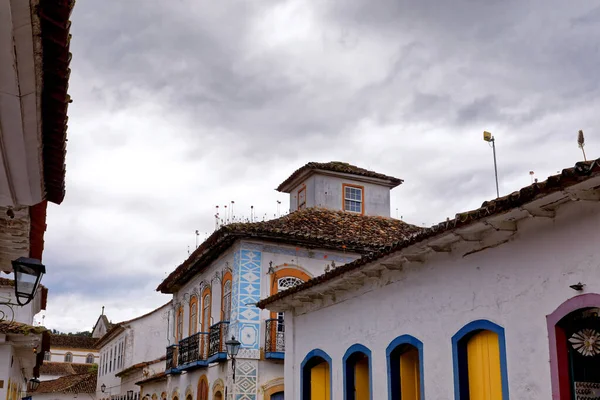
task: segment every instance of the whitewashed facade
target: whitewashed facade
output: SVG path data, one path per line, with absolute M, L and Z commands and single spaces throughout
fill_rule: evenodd
M 122 377 L 121 373 L 140 363 L 157 360 L 164 356 L 164 349 L 167 344 L 167 334 L 166 330 L 170 306 L 170 302 L 157 309 L 140 317 L 114 325 L 98 342 L 99 350 L 99 359 L 96 395 L 97 399 L 123 399 L 133 396 L 135 400 L 139 398 L 139 387 L 135 386 L 136 378 L 126 376 Z M 100 390 L 104 384 L 105 391 Z
M 267 309 L 286 312 L 287 345 L 293 349 L 285 357 L 285 399 L 309 399 L 311 359 L 328 362 L 329 386 L 322 399 L 351 399 L 346 386 L 351 379 L 347 368 L 350 355 L 359 352 L 368 358 L 369 380 L 366 399 L 396 399 L 393 390 L 400 390 L 399 376 L 394 375 L 392 352 L 401 344 L 414 346 L 419 352 L 418 371 L 418 390 L 420 399 L 457 400 L 466 399 L 476 379 L 466 373 L 467 354 L 463 354 L 462 339 L 479 332 L 492 331 L 498 338 L 498 391 L 491 397 L 475 397 L 501 399 L 597 399 L 600 392 L 600 335 L 588 334 L 590 354 L 583 354 L 584 347 L 575 340 L 579 333 L 569 333 L 565 327 L 572 315 L 592 327 L 599 327 L 600 295 L 600 229 L 600 175 L 596 169 L 591 175 L 583 174 L 544 195 L 536 195 L 532 200 L 497 214 L 492 203 L 477 212 L 471 223 L 460 223 L 457 229 L 445 228 L 402 246 L 395 251 L 374 261 L 357 263 L 357 267 L 293 294 L 260 302 Z M 583 374 L 580 370 L 582 364 L 569 364 L 567 354 L 571 357 L 581 357 L 587 368 Z M 457 214 L 457 220 L 467 221 L 467 214 Z
M 255 305 L 259 300 L 323 274 L 330 269 L 353 261 L 360 257 L 360 252 L 348 251 L 339 243 L 335 246 L 320 238 L 319 221 L 315 221 L 314 226 L 296 236 L 273 233 L 272 239 L 250 234 L 244 235 L 230 243 L 207 263 L 193 268 L 198 271 L 174 289 L 172 310 L 169 326 L 169 343 L 165 375 L 141 384 L 143 394 L 153 399 L 204 400 L 212 399 L 273 400 L 283 398 L 284 378 L 283 362 L 290 350 L 285 342 L 288 335 L 285 316 L 258 309 Z M 296 174 L 278 189 L 291 195 L 292 212 L 318 207 L 329 211 L 326 217 L 338 221 L 336 227 L 349 242 L 359 241 L 341 221 L 345 211 L 361 218 L 382 217 L 379 221 L 389 221 L 389 190 L 402 182 L 398 178 L 382 179 L 311 168 L 300 174 Z M 233 336 L 242 343 L 236 359 L 235 379 L 233 383 L 232 362 L 227 356 L 225 344 Z M 344 203 L 345 186 L 354 187 L 353 197 Z M 312 241 L 309 245 L 297 244 L 310 235 Z M 360 220 L 358 231 L 365 227 L 366 220 Z M 306 212 L 307 218 L 320 218 L 310 214 Z M 404 226 L 402 222 L 396 221 L 396 227 Z M 202 255 L 212 251 L 209 246 Z M 344 208 L 351 205 L 355 212 Z M 332 232 L 323 235 L 336 236 Z M 194 262 L 194 253 L 189 259 Z
M 44 308 L 42 292 L 46 290 L 40 287 L 32 301 L 24 306 L 16 306 L 15 288 L 8 279 L 0 279 L 0 297 L 4 301 L 13 305 L 0 305 L 0 316 L 4 319 L 0 323 L 0 383 L 0 399 L 17 400 L 24 396 L 27 389 L 27 382 L 34 377 L 34 370 L 41 362 L 39 353 L 42 349 L 42 341 L 45 329 L 41 327 L 33 327 L 33 317 Z

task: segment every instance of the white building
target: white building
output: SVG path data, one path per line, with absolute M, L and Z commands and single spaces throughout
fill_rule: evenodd
M 91 337 L 60 334 L 52 334 L 50 337 L 50 350 L 45 353 L 44 360 L 48 362 L 58 362 L 82 364 L 97 364 L 99 360 L 99 352 L 96 346 L 97 339 Z
M 342 163 L 310 163 L 301 168 L 280 185 L 278 189 L 291 194 L 292 214 L 270 221 L 250 223 L 235 223 L 221 227 L 196 249 L 192 255 L 162 282 L 157 290 L 174 295 L 168 329 L 170 346 L 166 350 L 166 372 L 139 382 L 144 395 L 152 399 L 186 400 L 195 399 L 201 400 L 231 398 L 243 400 L 280 399 L 283 394 L 283 361 L 286 356 L 285 333 L 287 329 L 283 315 L 260 310 L 254 305 L 259 299 L 302 283 L 331 269 L 352 261 L 387 244 L 410 236 L 421 229 L 389 217 L 389 190 L 400 184 L 402 180 Z M 227 358 L 225 342 L 233 336 L 239 339 L 241 346 L 237 359 L 234 385 L 230 362 Z
M 579 164 L 544 182 L 534 184 L 508 196 L 484 203 L 480 209 L 457 214 L 455 219 L 444 222 L 391 247 L 337 269 L 309 282 L 261 301 L 258 306 L 276 312 L 285 312 L 288 353 L 285 358 L 285 398 L 290 399 L 385 399 L 420 400 L 596 399 L 600 398 L 600 253 L 600 160 Z
M 18 1 L 0 0 L 0 144 L 0 246 L 0 272 L 13 274 L 12 261 L 22 257 L 42 260 L 47 202 L 61 203 L 65 194 L 65 164 L 68 96 L 70 23 L 69 18 L 74 1 L 70 0 L 49 1 L 45 0 Z M 43 288 L 37 292 L 32 302 L 22 307 L 17 304 L 3 278 L 0 289 L 0 399 L 17 400 L 24 396 L 27 381 L 37 376 L 48 344 L 44 337 L 45 327 L 32 327 L 34 315 L 45 307 L 47 291 Z
M 42 363 L 43 354 L 41 350 L 49 345 L 49 338 L 46 328 L 38 326 L 33 326 L 33 317 L 46 307 L 47 291 L 46 287 L 40 286 L 33 300 L 25 306 L 16 305 L 14 281 L 4 278 L 0 278 L 0 298 L 6 304 L 0 304 L 0 399 L 17 400 L 24 396 L 27 386 L 27 382 L 32 378 L 39 375 L 39 368 Z
M 111 328 L 96 344 L 99 350 L 99 357 L 98 376 L 96 388 L 96 397 L 100 399 L 111 399 L 115 400 L 130 399 L 135 400 L 139 399 L 139 388 L 135 383 L 144 378 L 144 367 L 153 366 L 156 373 L 164 371 L 165 348 L 167 344 L 167 322 L 172 302 L 170 302 L 151 312 L 131 320 L 113 324 Z M 158 364 L 163 370 L 156 370 L 154 364 Z

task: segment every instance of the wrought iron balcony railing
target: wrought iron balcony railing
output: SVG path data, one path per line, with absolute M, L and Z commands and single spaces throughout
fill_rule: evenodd
M 285 327 L 283 319 L 266 319 L 265 340 L 265 358 L 281 358 L 281 356 L 274 356 L 273 353 L 284 353 L 285 349 Z
M 227 351 L 225 343 L 227 341 L 227 337 L 229 330 L 229 321 L 222 321 L 210 327 L 209 338 L 209 342 L 208 357 L 211 357 L 219 353 L 224 353 L 226 358 Z
M 181 340 L 179 343 L 178 356 L 178 365 L 180 366 L 207 359 L 208 339 L 208 333 L 200 332 Z
M 178 346 L 176 345 L 171 345 L 166 348 L 166 371 L 177 368 L 177 354 Z

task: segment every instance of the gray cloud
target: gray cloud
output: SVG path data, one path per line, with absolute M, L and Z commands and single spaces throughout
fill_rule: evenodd
M 343 160 L 406 179 L 392 194 L 392 213 L 417 224 L 433 224 L 495 196 L 491 150 L 481 139 L 482 130 L 492 131 L 497 139 L 501 193 L 508 193 L 530 183 L 530 169 L 541 179 L 582 159 L 575 141 L 577 129 L 586 131 L 588 156 L 597 156 L 600 146 L 594 135 L 599 122 L 600 8 L 587 3 L 496 1 L 406 1 L 388 0 L 219 2 L 138 0 L 101 2 L 97 0 L 78 3 L 73 14 L 72 67 L 70 90 L 75 101 L 70 108 L 67 196 L 64 204 L 49 211 L 45 261 L 51 271 L 45 279 L 51 289 L 46 323 L 75 330 L 95 323 L 94 311 L 102 304 L 118 309 L 116 318 L 125 319 L 164 303 L 164 297 L 152 292 L 157 283 L 186 257 L 188 247 L 194 248 L 196 228 L 203 238 L 213 230 L 215 206 L 235 202 L 236 216 L 248 216 L 251 204 L 259 217 L 275 215 L 277 199 L 287 209 L 287 198 L 272 189 L 306 161 Z

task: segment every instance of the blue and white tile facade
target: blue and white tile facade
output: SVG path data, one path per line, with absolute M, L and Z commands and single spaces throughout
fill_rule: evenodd
M 257 392 L 258 361 L 260 357 L 260 347 L 261 343 L 260 330 L 260 311 L 255 305 L 261 298 L 261 276 L 262 254 L 261 245 L 243 244 L 241 248 L 237 249 L 234 253 L 233 284 L 232 297 L 232 314 L 230 330 L 241 343 L 236 370 L 236 378 L 234 400 L 256 400 Z

